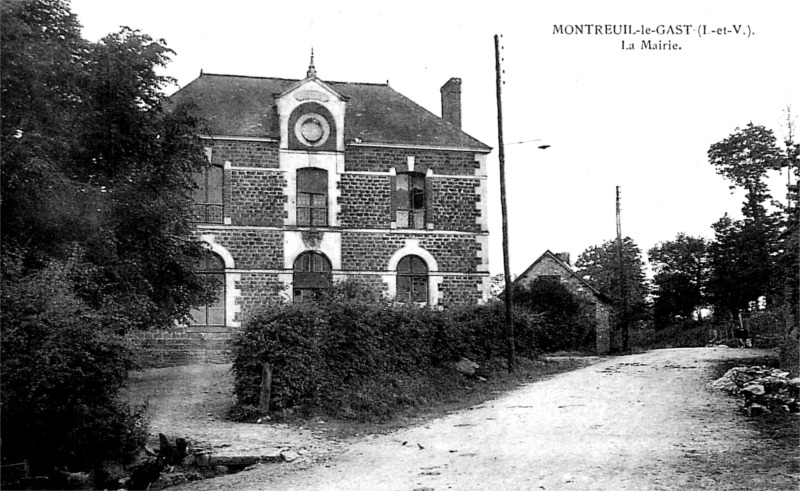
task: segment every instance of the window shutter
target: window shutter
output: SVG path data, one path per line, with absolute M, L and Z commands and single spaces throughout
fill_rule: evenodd
M 222 167 L 216 166 L 210 166 L 208 169 L 208 203 L 219 204 L 223 204 L 223 187 L 224 171 Z
M 390 213 L 389 222 L 395 222 L 397 213 L 397 178 L 394 174 L 389 176 L 390 192 L 391 197 L 390 202 Z
M 426 177 L 425 180 L 425 195 L 426 221 L 428 225 L 428 228 L 433 228 L 435 223 L 434 208 L 434 199 L 433 184 L 433 180 Z

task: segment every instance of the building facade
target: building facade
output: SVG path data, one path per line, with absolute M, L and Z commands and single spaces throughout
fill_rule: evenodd
M 608 354 L 612 347 L 611 317 L 613 313 L 612 303 L 611 299 L 593 287 L 585 280 L 578 275 L 572 267 L 569 253 L 553 253 L 547 249 L 533 264 L 514 280 L 513 285 L 527 285 L 537 279 L 553 280 L 559 283 L 577 297 L 593 320 L 595 332 L 595 349 L 598 354 Z
M 151 346 L 162 337 L 163 353 L 149 364 L 175 364 L 179 358 L 202 359 L 216 356 L 249 313 L 271 299 L 302 302 L 338 280 L 355 279 L 399 301 L 443 307 L 484 302 L 489 297 L 486 159 L 491 149 L 461 130 L 461 81 L 453 77 L 441 89 L 443 118 L 433 114 L 384 84 L 328 82 L 318 78 L 312 60 L 306 78 L 299 80 L 202 74 L 171 97 L 173 104 L 190 103 L 207 125 L 202 136 L 210 166 L 197 180 L 195 212 L 197 238 L 207 245 L 208 256 L 198 268 L 219 285 L 218 299 L 193 312 L 193 325 L 177 327 L 172 333 L 152 333 Z M 172 345 L 186 345 L 176 354 L 169 352 Z

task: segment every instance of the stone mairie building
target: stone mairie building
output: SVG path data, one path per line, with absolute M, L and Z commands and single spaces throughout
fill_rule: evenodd
M 486 162 L 490 148 L 461 130 L 461 80 L 453 77 L 441 87 L 442 117 L 434 115 L 385 84 L 330 82 L 317 77 L 313 62 L 303 80 L 203 74 L 170 97 L 173 103 L 190 102 L 207 124 L 203 140 L 210 167 L 198 179 L 195 212 L 197 238 L 208 245 L 208 254 L 200 266 L 201 273 L 215 276 L 220 286 L 217 300 L 195 311 L 193 324 L 164 332 L 148 333 L 145 341 L 154 357 L 151 364 L 166 365 L 188 360 L 208 360 L 218 356 L 234 329 L 240 327 L 248 312 L 274 297 L 303 302 L 334 282 L 352 277 L 399 301 L 442 307 L 480 303 L 489 298 Z

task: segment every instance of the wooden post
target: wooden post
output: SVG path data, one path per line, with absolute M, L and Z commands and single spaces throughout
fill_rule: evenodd
M 617 248 L 619 267 L 619 272 L 621 311 L 621 322 L 622 352 L 629 352 L 629 342 L 628 309 L 628 300 L 626 275 L 624 262 L 625 258 L 623 251 L 623 243 L 621 229 L 620 187 L 616 186 L 616 216 Z
M 263 364 L 262 377 L 260 389 L 259 406 L 259 410 L 262 415 L 268 414 L 270 406 L 272 377 L 272 368 L 270 364 L 265 362 Z
M 512 306 L 512 285 L 509 260 L 508 233 L 507 206 L 506 201 L 505 168 L 501 93 L 502 77 L 499 36 L 495 34 L 494 39 L 496 59 L 496 90 L 497 100 L 499 168 L 500 174 L 500 188 L 502 223 L 502 238 L 505 284 L 506 339 L 507 343 L 507 358 L 508 372 L 513 374 L 515 367 L 515 341 Z

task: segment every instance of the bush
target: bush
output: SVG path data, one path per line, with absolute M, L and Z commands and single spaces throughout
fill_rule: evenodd
M 790 372 L 793 377 L 800 376 L 800 332 L 796 327 L 785 337 L 780 346 L 779 352 L 781 368 Z
M 28 461 L 33 473 L 49 474 L 56 467 L 73 471 L 94 471 L 103 461 L 116 460 L 123 462 L 145 441 L 146 425 L 140 412 L 133 411 L 118 399 L 118 393 L 127 381 L 128 370 L 132 368 L 126 343 L 107 324 L 108 320 L 87 307 L 71 293 L 73 289 L 66 277 L 65 268 L 50 266 L 39 273 L 24 277 L 4 274 L 2 289 L 2 361 L 0 365 L 2 417 L 2 457 L 4 463 Z
M 251 420 L 258 405 L 264 363 L 272 366 L 271 409 L 282 410 L 298 407 L 309 413 L 322 412 L 329 415 L 362 420 L 379 420 L 390 417 L 399 410 L 424 404 L 431 398 L 444 397 L 463 383 L 463 377 L 452 365 L 464 356 L 486 367 L 506 355 L 505 310 L 503 303 L 495 301 L 482 305 L 442 310 L 395 304 L 350 280 L 335 285 L 311 303 L 272 304 L 253 315 L 233 342 L 235 386 L 238 408 L 231 413 Z M 587 328 L 579 305 L 569 293 L 545 288 L 538 291 L 539 297 L 527 297 L 528 304 L 515 306 L 515 346 L 518 357 L 534 358 L 542 346 L 552 349 L 573 348 L 580 345 Z M 529 306 L 548 304 L 545 312 L 532 312 Z
M 760 348 L 770 348 L 779 346 L 785 335 L 785 328 L 784 309 L 771 307 L 763 311 L 755 311 L 745 319 L 745 324 L 756 346 Z
M 582 349 L 594 346 L 594 322 L 593 317 L 570 291 L 562 284 L 539 278 L 529 284 L 515 287 L 513 299 L 516 306 L 515 315 L 523 317 L 523 329 L 519 332 L 522 346 L 535 346 L 538 351 L 545 352 Z
M 691 320 L 661 328 L 647 327 L 630 329 L 630 345 L 635 348 L 646 349 L 674 348 L 679 347 L 704 347 L 714 338 L 712 325 L 708 323 L 698 323 Z
M 439 387 L 456 383 L 462 377 L 450 365 L 463 357 L 483 361 L 499 354 L 504 343 L 500 321 L 498 306 L 494 304 L 446 311 L 395 304 L 370 294 L 349 281 L 337 285 L 312 303 L 270 305 L 249 319 L 241 334 L 234 339 L 234 356 L 235 392 L 240 406 L 258 406 L 263 363 L 271 365 L 273 372 L 270 408 L 283 409 L 301 406 L 308 411 L 323 410 L 327 413 L 362 419 L 378 419 L 386 417 L 398 409 L 418 404 Z

